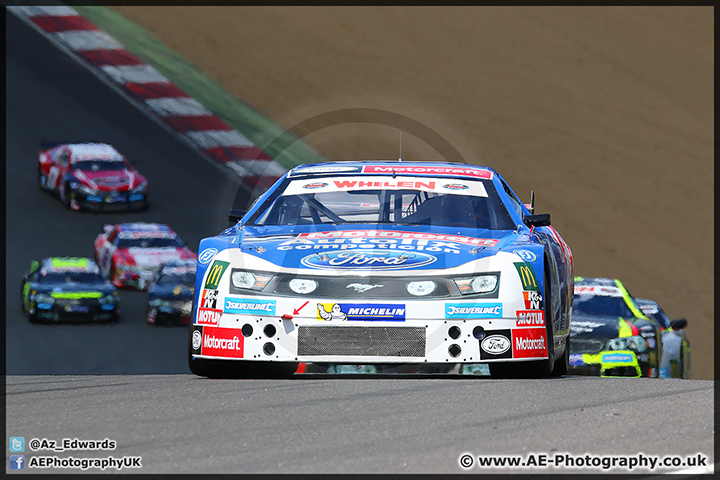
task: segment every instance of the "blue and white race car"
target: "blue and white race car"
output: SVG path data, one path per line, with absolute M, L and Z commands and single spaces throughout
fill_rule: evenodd
M 254 202 L 248 212 L 230 212 L 238 224 L 200 242 L 189 344 L 189 366 L 195 374 L 208 377 L 281 376 L 294 373 L 299 362 L 343 364 L 488 364 L 493 376 L 539 377 L 566 374 L 569 357 L 568 340 L 574 281 L 571 249 L 550 224 L 550 214 L 534 215 L 532 206 L 524 205 L 499 174 L 489 167 L 439 162 L 371 161 L 365 162 L 334 162 L 296 166 Z

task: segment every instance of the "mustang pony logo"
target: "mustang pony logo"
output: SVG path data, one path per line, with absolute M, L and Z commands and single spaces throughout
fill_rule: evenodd
M 382 286 L 384 285 L 370 285 L 355 283 L 346 286 L 346 288 L 354 288 L 357 293 L 363 293 L 374 288 L 384 287 Z

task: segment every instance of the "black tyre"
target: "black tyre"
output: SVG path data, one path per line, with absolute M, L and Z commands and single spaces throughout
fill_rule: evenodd
M 570 337 L 568 336 L 565 342 L 565 349 L 563 355 L 555 361 L 554 366 L 552 372 L 552 376 L 556 377 L 566 375 L 569 369 L 569 363 L 570 341 Z
M 21 306 L 22 312 L 26 312 L 27 311 L 25 303 L 25 296 L 24 292 L 25 286 L 25 280 L 21 282 L 20 294 Z
M 38 185 L 41 190 L 44 191 L 46 190 L 47 180 L 45 176 L 42 172 L 42 170 L 40 166 L 38 166 Z
M 62 188 L 59 189 L 59 194 L 61 201 L 66 208 L 70 210 L 71 200 L 71 196 L 69 184 L 65 183 Z

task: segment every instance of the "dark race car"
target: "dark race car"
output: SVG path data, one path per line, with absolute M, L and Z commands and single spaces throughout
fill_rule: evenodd
M 146 320 L 148 324 L 161 325 L 188 325 L 190 320 L 195 282 L 196 260 L 187 260 L 167 263 L 153 279 L 148 287 L 148 306 Z
M 571 324 L 570 373 L 579 374 L 599 374 L 603 376 L 632 376 L 657 377 L 659 373 L 662 339 L 660 325 L 641 311 L 635 300 L 619 280 L 607 278 L 588 278 L 576 277 L 575 281 L 572 320 Z
M 671 321 L 667 315 L 657 302 L 649 299 L 642 299 L 638 298 L 636 301 L 642 311 L 649 317 L 653 318 L 660 324 L 662 329 L 663 347 L 660 367 L 659 376 L 665 378 L 689 378 L 690 372 L 690 362 L 691 358 L 690 349 L 690 344 L 683 330 L 687 325 L 688 321 L 684 318 L 679 318 Z
M 217 235 L 200 241 L 193 315 L 188 352 L 191 371 L 202 376 L 284 375 L 295 371 L 298 363 L 395 367 L 445 367 L 451 364 L 487 364 L 493 376 L 543 377 L 566 374 L 573 283 L 571 250 L 550 223 L 550 214 L 536 214 L 522 203 L 500 175 L 489 167 L 441 162 L 355 161 L 296 166 L 258 199 L 240 221 Z
M 91 259 L 80 257 L 52 257 L 37 261 L 32 261 L 30 270 L 24 275 L 21 284 L 21 292 L 22 308 L 31 322 L 116 322 L 119 316 L 119 298 L 115 288 L 101 273 L 97 265 Z
M 162 267 L 166 263 L 179 260 L 194 260 L 196 256 L 169 226 L 162 224 L 138 222 L 113 225 L 107 224 L 103 227 L 104 231 L 97 236 L 94 244 L 96 260 L 101 269 L 117 288 L 145 290 L 149 282 Z
M 640 377 L 651 369 L 650 356 L 648 350 L 647 342 L 640 336 L 638 331 L 631 322 L 615 316 L 587 315 L 574 311 L 571 323 L 571 346 L 569 374 L 609 376 L 617 376 Z
M 102 143 L 74 143 L 72 144 L 60 144 L 41 150 L 39 157 L 38 174 L 40 188 L 55 193 L 68 208 L 75 210 L 109 211 L 146 209 L 148 205 L 148 182 L 113 146 Z

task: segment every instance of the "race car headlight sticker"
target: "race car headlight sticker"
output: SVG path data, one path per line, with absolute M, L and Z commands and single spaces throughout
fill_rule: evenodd
M 82 184 L 76 184 L 76 187 L 73 188 L 75 188 L 80 192 L 86 195 L 94 195 L 97 193 L 93 189 L 86 185 Z M 73 184 L 71 184 L 72 188 Z
M 268 275 L 255 274 L 250 272 L 242 271 L 234 271 L 231 276 L 232 282 L 235 287 L 242 289 L 262 290 L 267 284 L 271 280 L 272 276 Z
M 102 304 L 110 304 L 114 303 L 116 298 L 114 294 L 109 294 L 105 296 L 104 296 L 99 299 L 99 303 Z
M 318 285 L 315 280 L 307 279 L 291 279 L 288 284 L 291 290 L 296 293 L 301 294 L 307 294 L 311 293 L 316 290 Z
M 493 291 L 497 286 L 498 279 L 496 275 L 481 275 L 473 277 L 454 279 L 455 282 L 460 292 L 465 295 L 466 294 L 485 293 Z
M 54 302 L 54 298 L 52 296 L 45 294 L 41 293 L 37 293 L 39 294 L 36 294 L 35 299 L 36 303 L 51 304 L 55 303 Z
M 414 281 L 407 284 L 407 290 L 411 295 L 418 296 L 423 296 L 428 295 L 434 291 L 436 287 L 436 283 L 432 281 Z
M 608 341 L 607 350 L 631 350 L 637 352 L 645 352 L 647 349 L 647 341 L 643 337 L 639 336 L 633 336 L 629 337 L 621 337 L 612 339 Z
M 180 302 L 177 309 L 182 313 L 184 314 L 188 314 L 191 312 L 192 308 L 192 301 L 183 301 L 185 302 Z
M 134 194 L 145 193 L 148 183 L 142 183 L 133 189 L 133 190 L 130 192 Z

